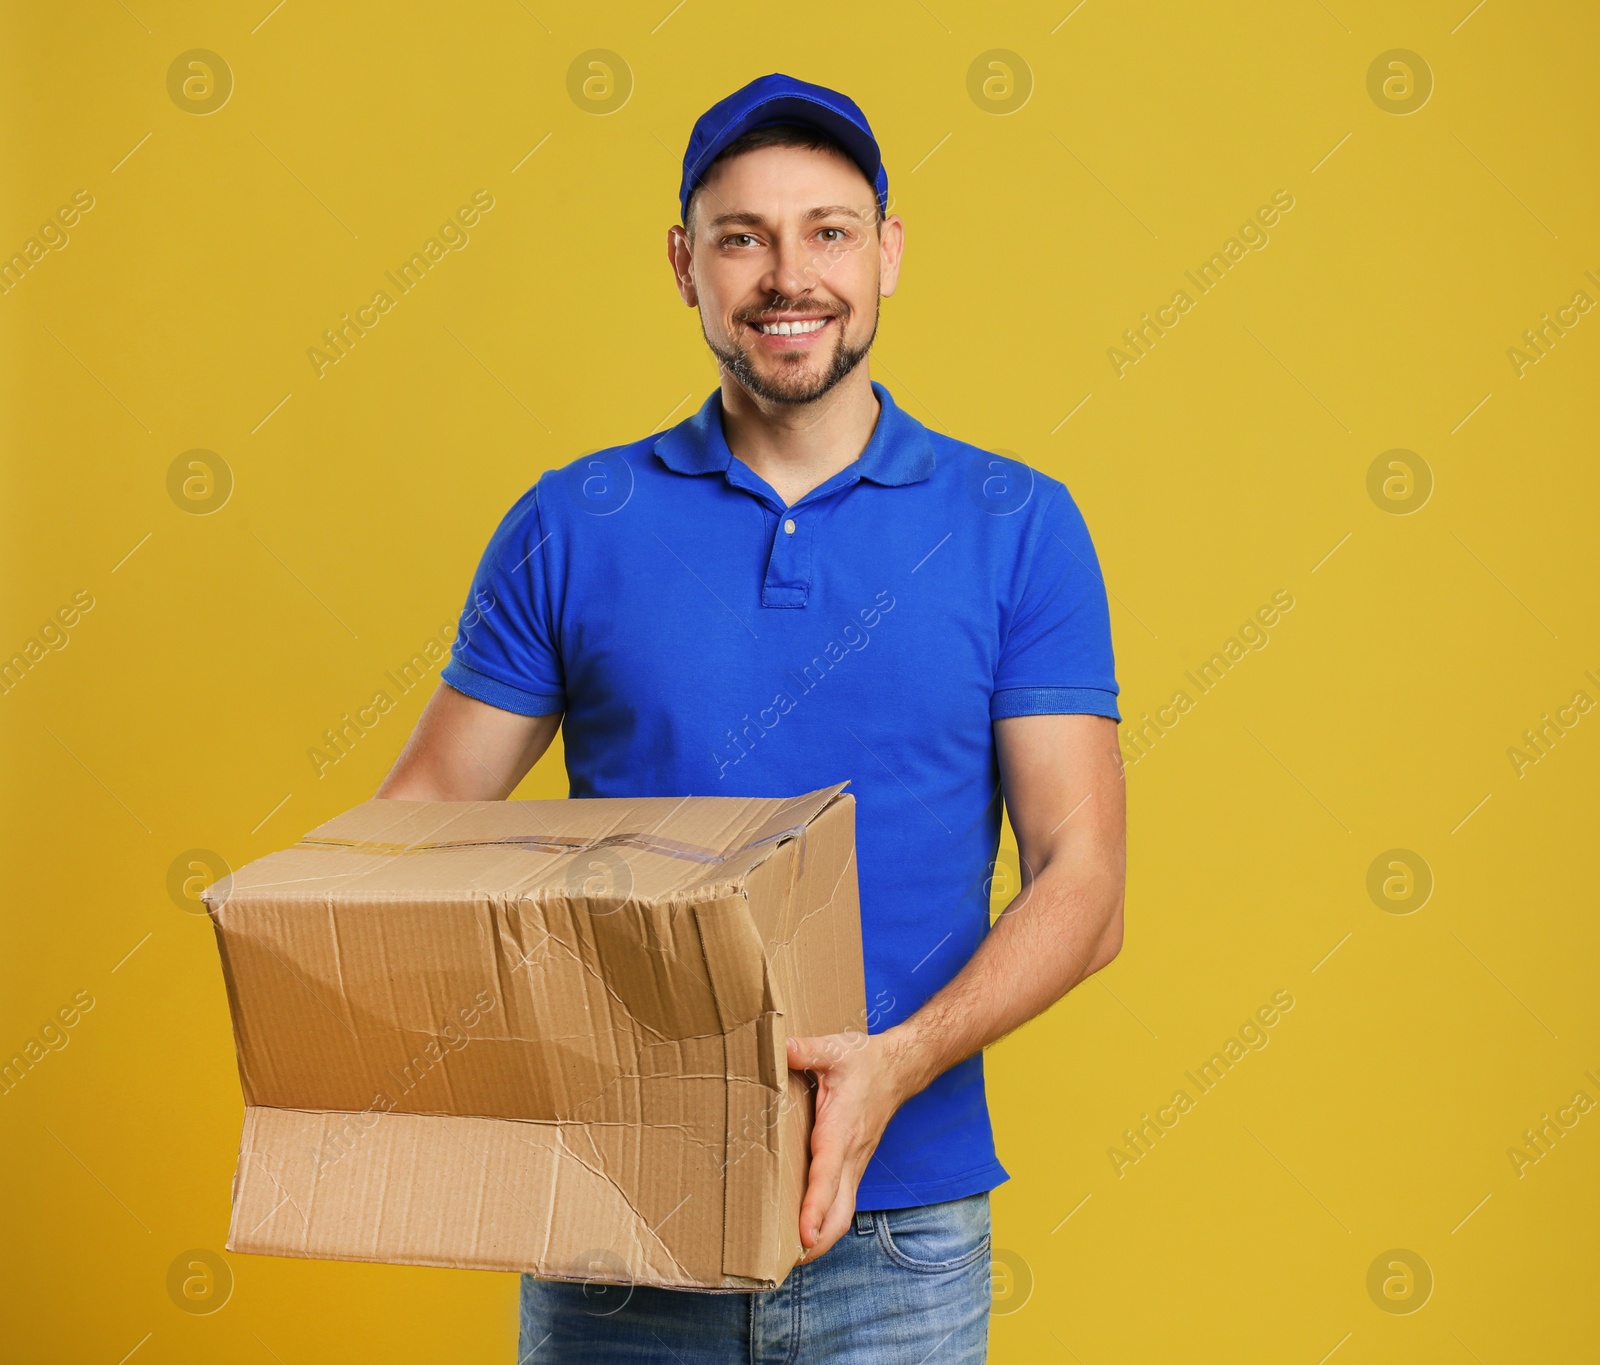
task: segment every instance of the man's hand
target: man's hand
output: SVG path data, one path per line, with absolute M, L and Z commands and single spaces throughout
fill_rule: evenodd
M 860 1179 L 892 1115 L 908 1095 L 896 1036 L 891 1031 L 875 1035 L 854 1032 L 788 1039 L 788 1065 L 791 1070 L 812 1072 L 817 1080 L 815 1120 L 811 1138 L 811 1161 L 808 1185 L 800 1210 L 800 1237 L 806 1251 L 800 1263 L 814 1262 L 836 1242 L 851 1225 Z

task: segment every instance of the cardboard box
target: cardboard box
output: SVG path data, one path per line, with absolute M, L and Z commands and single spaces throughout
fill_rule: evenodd
M 813 1098 L 806 1078 L 787 1071 L 785 1037 L 866 1028 L 851 796 L 839 785 L 790 799 L 711 798 L 437 803 L 371 800 L 217 883 L 203 894 L 218 937 L 246 1107 L 227 1249 L 240 1252 L 530 1272 L 546 1277 L 734 1291 L 776 1287 L 799 1257 L 798 1212 L 808 1168 Z

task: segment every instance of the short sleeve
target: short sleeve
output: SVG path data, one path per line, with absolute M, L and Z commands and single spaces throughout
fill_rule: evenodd
M 497 708 L 529 716 L 551 714 L 565 709 L 564 676 L 549 611 L 547 535 L 543 527 L 536 483 L 506 514 L 487 546 L 474 577 L 448 663 L 440 676 L 454 689 Z
M 1086 524 L 1066 488 L 1056 483 L 1042 508 L 1018 592 L 1007 623 L 991 699 L 991 719 L 1030 714 L 1094 714 L 1120 721 L 1106 589 Z

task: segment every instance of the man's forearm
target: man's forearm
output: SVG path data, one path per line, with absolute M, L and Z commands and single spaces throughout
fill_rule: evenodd
M 1121 947 L 1122 878 L 1120 869 L 1087 868 L 1061 860 L 1047 865 L 1004 911 L 962 971 L 908 1019 L 886 1031 L 885 1039 L 901 1080 L 902 1100 L 917 1093 L 944 1071 L 976 1053 L 1048 1008 L 1083 980 L 1109 963 Z

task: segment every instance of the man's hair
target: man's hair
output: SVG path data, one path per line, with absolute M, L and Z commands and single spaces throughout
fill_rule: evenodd
M 689 236 L 693 237 L 696 208 L 705 183 L 717 166 L 727 159 L 765 146 L 780 146 L 834 152 L 859 169 L 858 165 L 839 141 L 815 126 L 794 124 L 776 124 L 754 128 L 733 141 L 718 154 L 697 179 L 691 191 L 684 226 Z M 874 226 L 882 226 L 883 209 L 873 188 Z

